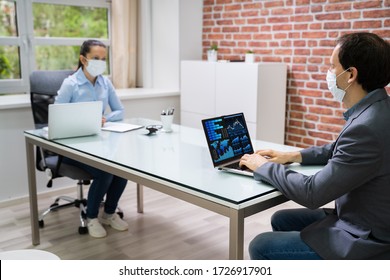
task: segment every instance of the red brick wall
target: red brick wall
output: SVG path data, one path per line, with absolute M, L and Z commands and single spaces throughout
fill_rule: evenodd
M 356 31 L 366 31 L 373 32 L 390 41 L 390 0 L 374 1 L 318 0 L 211 0 L 204 0 L 203 23 L 203 37 L 204 59 L 208 47 L 213 43 L 218 43 L 218 59 L 244 59 L 244 55 L 247 50 L 254 50 L 256 62 L 285 62 L 288 66 L 286 133 L 285 144 L 304 147 L 312 145 L 320 145 L 335 140 L 344 123 L 342 113 L 346 110 L 339 103 L 333 100 L 325 81 L 328 62 L 334 46 L 335 39 L 345 33 Z

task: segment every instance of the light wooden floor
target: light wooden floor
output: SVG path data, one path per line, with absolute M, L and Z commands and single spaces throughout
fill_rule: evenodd
M 152 259 L 166 259 L 170 260 L 179 259 L 191 260 L 216 259 L 228 259 L 228 219 L 222 216 L 147 188 L 144 191 L 144 214 L 139 214 L 136 210 L 136 189 L 134 183 L 129 182 L 120 202 L 120 206 L 124 212 L 124 218 L 130 225 L 129 231 L 119 232 L 107 227 L 108 237 L 101 239 L 95 239 L 87 235 L 78 235 L 79 222 L 78 217 L 78 209 L 72 207 L 50 214 L 45 220 L 45 227 L 40 231 L 41 237 L 41 244 L 35 247 L 31 245 L 31 234 L 28 202 L 24 201 L 0 203 L 0 251 L 34 248 L 44 250 L 54 253 L 62 259 L 87 259 L 91 260 L 102 259 L 137 259 L 141 260 Z M 249 217 L 245 221 L 245 232 L 244 259 L 249 259 L 247 250 L 249 242 L 259 233 L 270 230 L 269 220 L 272 213 L 278 209 L 285 208 L 300 207 L 291 201 L 286 203 Z M 74 196 L 75 188 L 68 189 L 39 195 L 39 206 L 40 211 L 51 204 L 59 193 Z

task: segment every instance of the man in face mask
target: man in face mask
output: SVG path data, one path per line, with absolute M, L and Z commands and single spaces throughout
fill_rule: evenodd
M 306 207 L 297 209 L 282 210 L 275 213 L 272 217 L 271 224 L 274 231 L 260 234 L 250 244 L 249 251 L 252 259 L 390 259 L 390 103 L 390 99 L 384 88 L 390 81 L 390 44 L 374 34 L 368 33 L 346 34 L 339 39 L 330 59 L 330 67 L 327 74 L 327 81 L 329 89 L 336 100 L 342 101 L 348 110 L 344 114 L 346 124 L 335 142 L 319 147 L 312 147 L 296 152 L 282 152 L 271 150 L 260 150 L 253 154 L 243 156 L 240 163 L 254 171 L 254 179 L 270 183 L 288 198 Z M 313 176 L 306 176 L 288 169 L 284 164 L 294 162 L 304 165 L 325 165 L 323 169 Z M 319 207 L 335 200 L 335 209 L 324 209 Z
M 353 84 L 350 84 L 344 89 L 339 88 L 337 85 L 337 78 L 342 75 L 347 71 L 350 71 L 349 67 L 347 70 L 345 70 L 339 74 L 337 75 L 330 70 L 331 69 L 328 70 L 326 79 L 327 79 L 328 88 L 337 102 L 342 102 L 346 93 L 346 90 Z

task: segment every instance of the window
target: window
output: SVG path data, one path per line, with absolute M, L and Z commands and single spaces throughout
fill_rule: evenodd
M 30 91 L 28 77 L 33 70 L 47 70 L 76 69 L 78 63 L 79 49 L 83 41 L 92 38 L 100 40 L 108 46 L 108 69 L 110 69 L 110 1 L 101 0 L 0 0 L 0 94 L 22 93 Z

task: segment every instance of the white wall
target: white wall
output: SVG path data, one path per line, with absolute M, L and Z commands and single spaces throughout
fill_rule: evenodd
M 151 63 L 152 86 L 159 88 L 179 88 L 180 84 L 180 60 L 200 60 L 202 57 L 202 32 L 203 10 L 203 0 L 152 0 L 148 6 L 148 1 L 141 3 L 141 12 L 146 18 L 149 11 L 151 14 L 151 22 L 150 27 L 141 21 L 145 28 L 141 28 L 142 32 L 151 32 L 150 37 L 146 34 L 141 35 L 147 43 L 150 39 L 151 42 L 150 58 L 143 52 L 143 60 Z M 149 68 L 145 66 L 144 77 L 144 81 L 150 81 L 146 76 Z M 149 50 L 147 46 L 141 50 Z
M 153 0 L 152 3 L 152 60 L 153 65 L 152 69 L 153 81 L 153 87 L 162 88 L 179 88 L 179 22 L 178 18 L 179 12 L 179 0 Z
M 181 60 L 202 60 L 202 39 L 203 17 L 203 0 L 180 0 L 179 5 L 179 38 L 180 50 L 179 65 Z
M 27 174 L 25 150 L 23 131 L 34 127 L 32 117 L 31 109 L 27 106 L 22 108 L 14 109 L 1 109 L 0 112 L 0 191 L 0 201 L 16 197 L 27 194 Z

